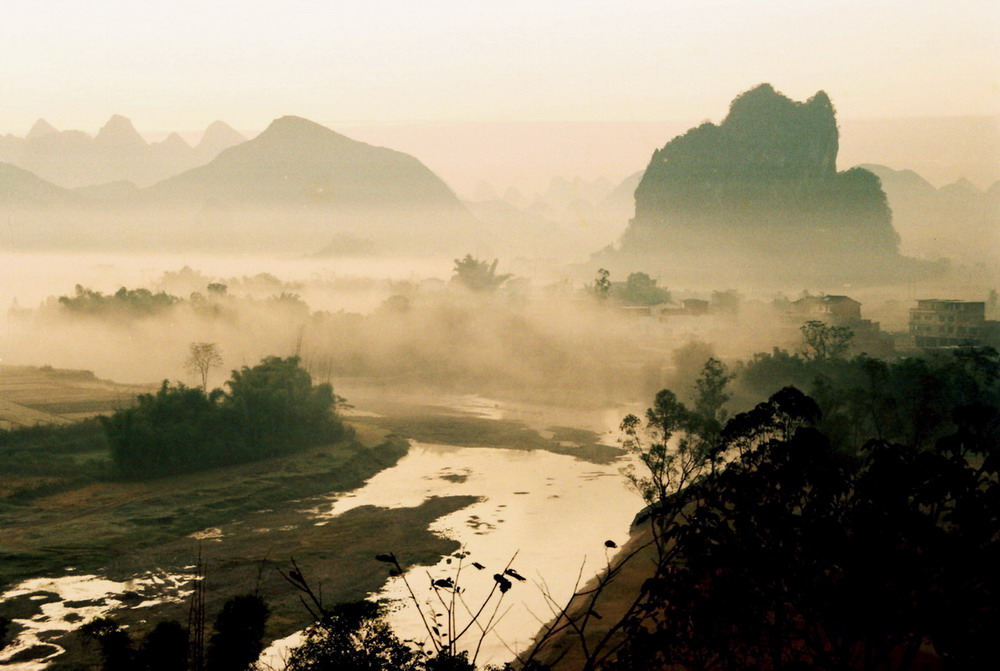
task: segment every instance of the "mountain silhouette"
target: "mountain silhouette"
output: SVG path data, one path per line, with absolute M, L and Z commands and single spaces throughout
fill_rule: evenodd
M 33 140 L 51 134 L 58 133 L 57 129 L 56 129 L 44 119 L 38 119 L 24 139 L 29 140 Z
M 120 115 L 113 115 L 99 131 L 94 140 L 94 145 L 102 151 L 115 152 L 139 153 L 148 147 L 148 144 L 136 130 L 130 120 Z
M 976 263 L 980 262 L 995 263 L 1000 244 L 1000 184 L 984 192 L 967 180 L 961 179 L 938 189 L 913 170 L 897 170 L 879 164 L 862 164 L 860 167 L 878 176 L 892 209 L 894 225 L 902 237 L 904 252 L 932 258 L 947 256 Z M 942 235 L 941 222 L 948 222 L 948 235 Z
M 45 208 L 55 206 L 68 206 L 85 205 L 88 201 L 83 196 L 53 184 L 28 171 L 6 163 L 0 163 L 0 206 L 13 206 L 35 208 Z
M 200 156 L 206 157 L 205 164 L 226 149 L 246 141 L 246 138 L 222 121 L 218 120 L 213 122 L 207 127 L 194 151 Z
M 77 130 L 59 131 L 40 118 L 24 138 L 8 135 L 0 138 L 0 160 L 27 170 L 46 180 L 65 188 L 78 188 L 120 181 L 129 181 L 142 186 L 148 186 L 188 169 L 207 163 L 225 149 L 244 141 L 243 137 L 222 122 L 214 122 L 206 131 L 197 148 L 193 148 L 174 132 L 163 142 L 148 144 L 128 119 L 114 114 L 94 137 Z
M 210 203 L 219 205 L 290 204 L 342 207 L 364 206 L 369 207 L 418 206 L 458 211 L 462 206 L 447 185 L 417 159 L 404 153 L 356 141 L 313 122 L 293 116 L 276 119 L 256 138 L 225 150 L 211 162 L 168 179 L 146 190 L 146 196 L 153 201 L 183 203 Z
M 650 256 L 695 266 L 725 259 L 727 268 L 738 262 L 753 274 L 779 268 L 845 273 L 848 265 L 870 265 L 873 258 L 898 258 L 899 238 L 892 225 L 892 215 L 877 176 L 859 167 L 838 173 L 836 166 L 839 138 L 834 108 L 828 96 L 821 91 L 805 102 L 795 102 L 764 83 L 736 97 L 721 124 L 703 123 L 656 150 L 635 192 L 635 215 L 619 243 L 623 253 Z

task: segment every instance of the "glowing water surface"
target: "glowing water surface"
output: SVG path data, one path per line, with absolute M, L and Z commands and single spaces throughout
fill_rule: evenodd
M 559 605 L 570 598 L 579 575 L 585 581 L 604 567 L 607 557 L 604 541 L 625 542 L 633 515 L 642 504 L 637 495 L 627 489 L 619 472 L 622 464 L 598 465 L 551 452 L 485 448 L 464 448 L 415 442 L 399 464 L 372 477 L 365 486 L 313 511 L 318 524 L 354 508 L 370 505 L 391 508 L 416 506 L 431 497 L 465 495 L 482 497 L 477 503 L 437 520 L 430 529 L 460 543 L 469 554 L 458 580 L 464 591 L 456 602 L 458 629 L 470 622 L 467 607 L 474 612 L 493 587 L 493 574 L 502 572 L 507 563 L 528 580 L 516 581 L 500 605 L 495 633 L 484 639 L 477 663 L 501 663 L 514 657 L 511 651 L 523 648 L 552 613 L 545 592 Z M 428 634 L 402 580 L 395 578 L 374 597 L 398 600 L 388 619 L 400 637 L 424 640 Z M 430 586 L 430 578 L 455 577 L 458 560 L 445 557 L 434 566 L 415 566 L 405 574 L 426 613 L 444 611 Z M 298 634 L 274 643 L 261 659 L 272 668 L 281 669 L 288 649 L 302 639 Z M 479 637 L 474 626 L 459 641 L 464 648 L 475 649 Z M 394 553 L 405 563 L 406 548 L 384 548 Z M 479 571 L 471 565 L 474 560 L 487 567 Z M 485 610 L 487 620 L 493 612 L 492 605 Z M 439 593 L 450 602 L 450 592 Z
M 0 601 L 26 596 L 33 601 L 51 600 L 40 605 L 40 612 L 29 618 L 13 620 L 14 624 L 24 628 L 13 642 L 0 653 L 0 666 L 11 671 L 38 671 L 64 652 L 63 648 L 51 642 L 49 634 L 55 635 L 76 629 L 82 624 L 107 615 L 122 607 L 143 608 L 169 601 L 180 601 L 192 592 L 182 586 L 189 581 L 189 576 L 151 572 L 127 581 L 117 582 L 94 575 L 69 575 L 56 578 L 40 578 L 27 580 L 0 595 Z M 12 658 L 35 646 L 45 646 L 51 650 L 44 658 L 23 662 L 9 662 Z

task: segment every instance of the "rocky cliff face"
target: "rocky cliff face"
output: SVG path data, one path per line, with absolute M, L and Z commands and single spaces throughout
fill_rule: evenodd
M 676 138 L 654 153 L 635 194 L 635 215 L 620 244 L 623 252 L 709 255 L 729 249 L 760 257 L 817 256 L 832 258 L 858 255 L 896 255 L 899 240 L 892 226 L 891 213 L 877 177 L 863 168 L 837 172 L 838 133 L 833 105 L 823 91 L 803 103 L 790 100 L 766 83 L 735 98 L 722 124 L 705 123 Z

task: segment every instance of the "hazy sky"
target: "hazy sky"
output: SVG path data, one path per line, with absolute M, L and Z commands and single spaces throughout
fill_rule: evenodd
M 765 80 L 794 98 L 803 99 L 822 87 L 832 96 L 842 118 L 987 114 L 1000 112 L 1000 4 L 993 0 L 665 0 L 653 1 L 435 0 L 413 1 L 355 0 L 37 0 L 31 3 L 5 0 L 0 6 L 0 132 L 25 133 L 36 118 L 45 117 L 57 127 L 95 131 L 113 112 L 129 116 L 140 130 L 197 129 L 220 117 L 238 129 L 260 129 L 277 116 L 296 113 L 329 125 L 357 122 L 718 119 L 735 94 Z

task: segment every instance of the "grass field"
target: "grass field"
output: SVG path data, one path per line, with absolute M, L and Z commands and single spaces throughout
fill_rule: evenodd
M 56 369 L 46 366 L 40 367 L 0 365 L 0 429 L 10 429 L 43 424 L 61 424 L 111 412 L 116 408 L 125 407 L 132 404 L 136 395 L 155 390 L 155 386 L 135 385 L 124 385 L 96 378 L 92 372 Z

